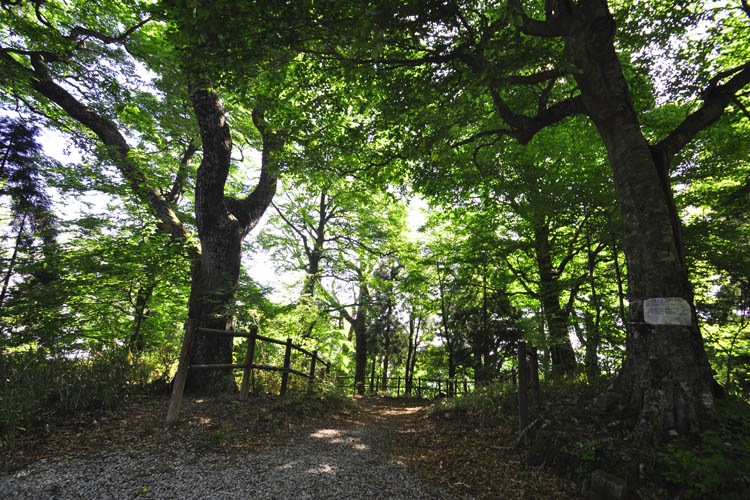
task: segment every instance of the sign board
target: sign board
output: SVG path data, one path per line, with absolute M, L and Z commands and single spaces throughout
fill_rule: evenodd
M 654 298 L 643 300 L 644 322 L 654 325 L 674 325 L 691 326 L 692 320 L 690 305 L 685 299 L 678 297 L 667 297 L 663 298 Z

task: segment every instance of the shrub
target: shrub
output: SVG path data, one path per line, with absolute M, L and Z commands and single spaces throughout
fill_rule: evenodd
M 718 410 L 718 426 L 701 433 L 695 432 L 665 445 L 658 455 L 662 478 L 666 481 L 672 490 L 679 491 L 683 498 L 733 498 L 733 491 L 746 489 L 750 480 L 748 473 L 750 469 L 750 409 L 747 404 L 739 400 L 719 401 Z
M 52 420 L 62 420 L 70 416 L 73 412 L 111 410 L 120 404 L 129 389 L 142 386 L 149 382 L 154 367 L 143 361 L 135 361 L 120 349 L 103 349 L 84 358 L 50 357 L 41 352 L 21 352 L 5 353 L 0 356 L 0 449 L 11 450 L 16 446 L 19 437 L 37 425 Z
M 518 405 L 517 389 L 510 384 L 494 383 L 478 387 L 475 391 L 457 397 L 444 399 L 432 407 L 431 413 L 442 412 L 449 410 L 456 410 L 471 413 L 485 419 L 492 419 L 504 414 L 514 415 L 517 411 Z

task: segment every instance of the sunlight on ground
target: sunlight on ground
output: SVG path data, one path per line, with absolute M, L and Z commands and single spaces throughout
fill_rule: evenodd
M 416 407 L 394 408 L 386 410 L 382 410 L 381 413 L 385 415 L 403 415 L 412 414 L 422 409 L 421 405 Z
M 314 438 L 331 438 L 339 436 L 342 433 L 338 430 L 332 429 L 320 429 L 309 435 Z
M 305 472 L 316 474 L 325 474 L 336 475 L 337 468 L 327 464 L 321 465 L 321 466 L 309 469 Z
M 348 436 L 350 437 L 343 436 L 341 430 L 331 429 L 319 429 L 309 435 L 310 437 L 318 439 L 327 439 L 330 443 L 337 444 L 349 444 L 354 450 L 367 450 L 368 446 L 360 442 L 359 443 L 359 438 Z

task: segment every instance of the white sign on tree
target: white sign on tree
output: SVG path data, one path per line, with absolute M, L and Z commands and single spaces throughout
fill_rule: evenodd
M 644 322 L 654 325 L 674 325 L 691 326 L 692 322 L 692 316 L 689 303 L 684 299 L 680 297 L 667 297 L 663 298 L 653 298 L 644 300 Z

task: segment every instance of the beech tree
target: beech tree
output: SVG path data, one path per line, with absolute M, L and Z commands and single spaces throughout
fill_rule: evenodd
M 21 4 L 3 5 L 3 15 L 11 31 L 8 43 L 0 48 L 7 92 L 33 108 L 80 131 L 94 148 L 101 148 L 101 158 L 116 168 L 134 197 L 151 209 L 161 230 L 182 242 L 192 242 L 191 230 L 180 216 L 177 202 L 186 182 L 185 168 L 197 149 L 191 139 L 192 130 L 169 128 L 185 124 L 179 121 L 162 124 L 145 121 L 143 112 L 176 102 L 174 94 L 189 98 L 201 140 L 201 162 L 195 177 L 195 219 L 200 245 L 186 244 L 188 258 L 192 263 L 192 281 L 188 315 L 201 326 L 223 329 L 231 325 L 231 307 L 239 277 L 242 240 L 257 223 L 275 193 L 277 169 L 274 154 L 282 148 L 283 140 L 267 123 L 264 104 L 256 101 L 244 117 L 252 121 L 260 137 L 261 167 L 257 187 L 245 196 L 231 197 L 225 190 L 231 164 L 232 140 L 224 109 L 207 73 L 197 79 L 188 71 L 182 75 L 163 72 L 163 89 L 172 91 L 163 98 L 122 84 L 117 73 L 109 74 L 101 69 L 109 62 L 134 74 L 134 55 L 143 63 L 161 69 L 168 60 L 178 65 L 192 55 L 189 44 L 186 51 L 179 55 L 170 50 L 165 38 L 165 26 L 150 19 L 146 6 L 132 3 L 119 10 L 105 6 L 95 10 L 86 2 L 76 2 L 61 9 Z M 167 143 L 170 131 L 185 137 L 170 189 L 160 188 L 150 175 L 149 154 L 156 156 L 152 145 L 131 146 L 128 136 L 134 132 L 143 134 L 147 140 L 159 140 L 153 136 L 164 133 L 161 140 Z M 193 347 L 192 360 L 198 363 L 228 363 L 231 359 L 231 340 L 198 335 Z M 226 387 L 227 369 L 190 373 L 187 390 L 216 393 Z M 121 99 L 132 99 L 134 94 L 140 95 L 127 106 L 118 105 Z M 167 115 L 155 110 L 155 117 Z M 141 121 L 132 120 L 134 113 Z
M 396 121 L 407 115 L 425 124 L 409 123 L 403 135 L 404 152 L 427 151 L 420 139 L 435 130 L 455 132 L 459 123 L 467 125 L 462 138 L 451 141 L 453 146 L 479 149 L 506 136 L 526 145 L 541 130 L 580 114 L 593 121 L 608 155 L 623 221 L 624 248 L 628 261 L 629 322 L 626 359 L 618 377 L 601 399 L 602 405 L 621 415 L 644 436 L 708 425 L 712 419 L 715 398 L 721 394 L 712 376 L 695 315 L 692 290 L 688 278 L 679 220 L 668 176 L 676 155 L 702 130 L 714 123 L 728 108 L 735 113 L 744 108 L 744 90 L 750 82 L 750 64 L 747 60 L 748 11 L 738 4 L 707 8 L 701 1 L 691 5 L 671 2 L 609 2 L 605 0 L 559 0 L 533 1 L 512 0 L 483 3 L 470 1 L 379 4 L 366 12 L 345 1 L 349 18 L 330 16 L 337 22 L 337 33 L 329 32 L 326 57 L 363 68 L 372 76 L 387 76 L 380 88 L 386 97 L 381 102 Z M 667 84 L 679 89 L 695 103 L 662 137 L 646 137 L 636 88 L 650 85 L 653 78 L 645 65 L 654 62 L 643 52 L 667 54 L 670 46 L 700 23 L 707 23 L 713 44 L 701 44 L 701 51 L 682 50 L 680 64 L 690 69 L 683 74 L 665 75 Z M 647 322 L 643 309 L 665 298 L 678 306 L 680 318 Z M 353 17 L 351 9 L 368 20 L 357 25 L 360 35 L 341 28 Z M 456 112 L 453 121 L 441 123 L 440 115 L 471 99 L 474 105 Z M 358 43 L 343 44 L 342 38 L 354 36 Z

